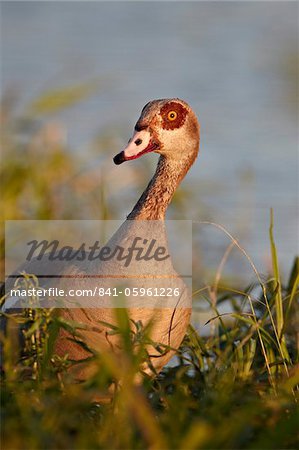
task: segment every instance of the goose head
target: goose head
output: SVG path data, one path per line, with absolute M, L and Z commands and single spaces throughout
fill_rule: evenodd
M 135 126 L 134 133 L 125 149 L 114 157 L 114 163 L 118 165 L 126 161 L 136 159 L 147 153 L 153 152 L 158 153 L 167 159 L 185 164 L 191 165 L 197 156 L 199 148 L 200 132 L 199 124 L 196 115 L 188 104 L 184 101 L 177 98 L 171 99 L 161 99 L 151 101 L 145 105 Z

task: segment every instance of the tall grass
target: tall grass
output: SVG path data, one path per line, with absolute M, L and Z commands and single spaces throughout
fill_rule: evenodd
M 5 449 L 124 449 L 152 448 L 209 449 L 236 448 L 266 449 L 297 448 L 298 411 L 297 406 L 299 377 L 297 332 L 298 322 L 296 303 L 298 299 L 298 258 L 294 263 L 289 282 L 285 287 L 278 278 L 278 264 L 271 224 L 270 243 L 272 250 L 273 276 L 242 291 L 221 286 L 221 273 L 217 278 L 217 290 L 215 285 L 194 293 L 194 302 L 198 297 L 211 304 L 215 312 L 213 332 L 207 336 L 200 336 L 194 327 L 190 326 L 174 363 L 152 378 L 141 372 L 140 366 L 148 360 L 147 347 L 149 337 L 141 322 L 130 325 L 125 310 L 119 310 L 117 327 L 111 327 L 111 333 L 119 333 L 125 350 L 121 356 L 105 351 L 98 353 L 87 347 L 80 335 L 80 325 L 61 319 L 55 310 L 26 310 L 21 314 L 6 316 L 6 332 L 1 335 L 3 346 L 3 377 L 2 384 L 3 444 Z M 96 373 L 84 383 L 75 383 L 68 368 L 79 363 L 55 355 L 54 344 L 61 327 L 72 331 L 74 338 L 91 354 L 88 358 L 97 368 Z M 220 314 L 217 307 L 224 302 L 229 313 Z M 153 343 L 161 352 L 165 350 L 157 343 Z M 136 376 L 141 381 L 136 385 Z M 34 282 L 28 277 L 27 283 Z

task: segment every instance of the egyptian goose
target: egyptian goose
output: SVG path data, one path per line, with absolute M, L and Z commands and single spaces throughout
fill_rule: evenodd
M 118 165 L 131 160 L 138 158 L 147 153 L 155 152 L 160 154 L 157 168 L 153 177 L 125 222 L 154 220 L 164 222 L 166 211 L 175 191 L 198 155 L 200 136 L 200 128 L 196 115 L 186 102 L 177 98 L 155 100 L 151 101 L 145 105 L 136 124 L 133 136 L 129 141 L 125 149 L 114 157 L 114 163 Z M 154 317 L 154 322 L 151 332 L 151 339 L 176 349 L 180 346 L 190 320 L 191 308 L 189 303 L 189 307 L 176 308 L 172 306 L 168 308 L 130 308 L 129 313 L 130 318 L 135 322 L 140 321 L 145 324 Z M 97 351 L 111 348 L 116 352 L 118 348 L 117 340 L 107 334 L 108 328 L 100 323 L 115 323 L 115 311 L 111 308 L 94 308 L 65 309 L 61 312 L 64 317 L 74 320 L 87 326 L 89 330 L 80 330 L 87 344 Z M 88 355 L 85 350 L 69 339 L 69 334 L 63 330 L 58 338 L 55 351 L 60 355 L 68 354 L 69 358 L 76 360 L 84 359 Z M 153 349 L 150 353 L 152 365 L 158 373 L 175 353 L 172 349 L 159 355 Z M 90 367 L 79 364 L 81 368 L 77 369 L 76 376 L 81 380 L 87 379 L 90 374 Z
M 122 245 L 129 241 L 130 236 L 140 232 L 142 224 L 160 224 L 152 228 L 154 235 L 167 246 L 167 237 L 164 225 L 165 213 L 176 189 L 186 174 L 196 158 L 199 150 L 200 128 L 195 114 L 188 104 L 176 98 L 151 101 L 145 105 L 135 126 L 135 131 L 126 148 L 113 158 L 116 165 L 138 158 L 147 153 L 154 152 L 160 154 L 156 172 L 124 223 L 109 241 L 117 245 Z M 169 259 L 161 267 L 153 261 L 149 266 L 151 277 L 138 280 L 143 287 L 154 286 L 161 287 L 174 281 L 173 286 L 179 287 L 181 293 L 179 299 L 167 299 L 163 304 L 150 296 L 143 307 L 138 303 L 130 306 L 128 313 L 132 322 L 153 323 L 149 334 L 152 341 L 163 344 L 167 350 L 161 353 L 153 346 L 148 350 L 151 360 L 151 365 L 157 373 L 165 366 L 181 343 L 190 320 L 191 310 L 190 296 L 183 281 L 174 270 Z M 112 349 L 115 353 L 120 351 L 119 337 L 109 335 L 110 328 L 102 323 L 116 324 L 115 310 L 108 297 L 108 306 L 96 301 L 93 305 L 70 307 L 64 302 L 64 308 L 58 311 L 66 319 L 70 319 L 82 325 L 80 332 L 88 347 L 98 352 Z M 90 280 L 85 274 L 103 274 L 107 276 L 123 269 L 114 260 L 102 267 L 93 262 L 83 270 L 77 266 L 67 267 L 62 263 L 58 268 L 60 274 L 70 274 L 74 279 L 70 282 L 80 288 L 87 278 L 87 288 L 99 282 Z M 91 355 L 84 348 L 72 339 L 71 333 L 62 328 L 54 347 L 57 354 L 79 362 Z M 81 362 L 74 367 L 75 379 L 86 380 L 94 370 L 92 364 Z M 37 274 L 43 263 L 46 268 L 49 261 L 45 254 L 45 261 L 34 260 L 30 265 L 25 265 L 20 271 Z M 139 270 L 139 266 L 132 264 L 130 270 L 134 273 Z M 166 280 L 160 277 L 162 271 L 168 274 Z M 145 371 L 150 372 L 149 367 L 142 367 Z

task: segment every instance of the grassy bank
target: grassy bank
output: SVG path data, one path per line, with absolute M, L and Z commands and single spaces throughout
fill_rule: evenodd
M 56 357 L 53 349 L 59 328 L 72 329 L 74 338 L 86 348 L 76 324 L 63 321 L 51 310 L 26 310 L 22 315 L 8 318 L 6 335 L 2 334 L 4 353 L 2 380 L 2 443 L 4 449 L 176 449 L 292 449 L 298 447 L 297 434 L 298 423 L 297 390 L 299 380 L 298 351 L 298 259 L 285 286 L 281 283 L 277 258 L 271 227 L 270 234 L 272 253 L 273 275 L 263 282 L 258 273 L 256 283 L 243 291 L 221 287 L 221 283 L 194 293 L 194 303 L 201 298 L 209 302 L 215 313 L 210 335 L 203 337 L 191 326 L 172 366 L 152 378 L 142 374 L 142 383 L 137 386 L 135 380 L 141 363 L 148 359 L 146 348 L 148 342 L 147 331 L 140 323 L 133 324 L 131 331 L 126 325 L 128 319 L 124 310 L 119 310 L 119 327 L 110 333 L 119 333 L 126 350 L 121 358 L 111 353 L 97 354 L 89 348 L 90 359 L 97 364 L 98 370 L 88 382 L 80 384 L 73 382 L 67 369 L 74 362 Z M 17 327 L 22 328 L 23 342 L 22 349 L 16 334 Z M 224 303 L 230 312 L 220 315 L 217 307 Z M 155 343 L 160 352 L 168 351 Z M 94 400 L 100 395 L 101 401 Z

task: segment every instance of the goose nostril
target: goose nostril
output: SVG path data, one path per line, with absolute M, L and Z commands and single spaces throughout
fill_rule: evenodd
M 142 142 L 143 141 L 139 138 L 134 141 L 134 142 L 138 147 Z

